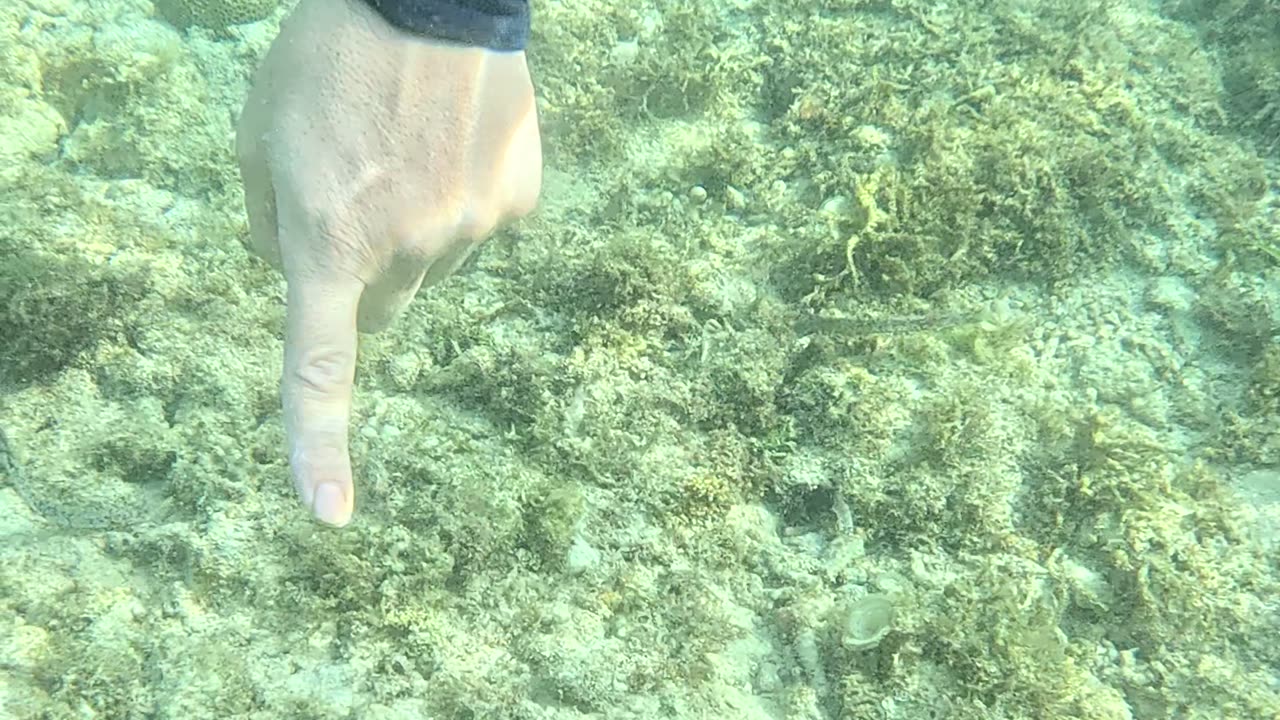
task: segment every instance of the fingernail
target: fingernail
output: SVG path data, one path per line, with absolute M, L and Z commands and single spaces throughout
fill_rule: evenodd
M 312 508 L 315 517 L 322 522 L 339 527 L 346 525 L 350 519 L 351 513 L 343 491 L 337 483 L 331 482 L 324 482 L 315 487 Z

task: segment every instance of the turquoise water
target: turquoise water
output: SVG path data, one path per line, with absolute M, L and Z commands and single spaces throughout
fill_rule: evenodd
M 0 691 L 0 718 L 719 719 L 1280 718 L 1280 11 L 1274 0 L 1227 2 L 536 2 L 529 58 L 538 98 L 546 174 L 539 211 L 496 234 L 449 280 L 423 291 L 392 328 L 361 337 L 351 435 L 357 514 L 341 531 L 314 523 L 291 489 L 279 403 L 285 285 L 277 272 L 251 256 L 233 133 L 252 75 L 292 3 L 204 0 L 15 0 L 0 8 Z

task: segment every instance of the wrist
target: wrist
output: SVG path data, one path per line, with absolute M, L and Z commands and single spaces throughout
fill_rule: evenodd
M 359 0 L 373 9 L 393 26 L 407 32 L 435 40 L 500 51 L 519 51 L 524 49 L 529 36 L 530 16 L 527 0 Z

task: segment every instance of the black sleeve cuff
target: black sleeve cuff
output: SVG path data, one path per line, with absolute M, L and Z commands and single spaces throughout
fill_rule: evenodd
M 528 0 L 364 0 L 393 25 L 404 30 L 435 39 L 503 51 L 516 51 L 525 49 L 530 29 L 530 17 Z

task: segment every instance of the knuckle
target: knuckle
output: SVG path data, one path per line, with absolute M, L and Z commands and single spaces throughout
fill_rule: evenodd
M 484 241 L 497 227 L 499 219 L 495 212 L 486 211 L 484 212 L 472 212 L 465 216 L 458 226 L 457 236 L 466 242 L 474 244 Z
M 292 372 L 293 383 L 303 394 L 321 397 L 330 397 L 344 391 L 349 387 L 353 376 L 354 358 L 347 352 L 336 350 L 320 350 L 305 354 Z

